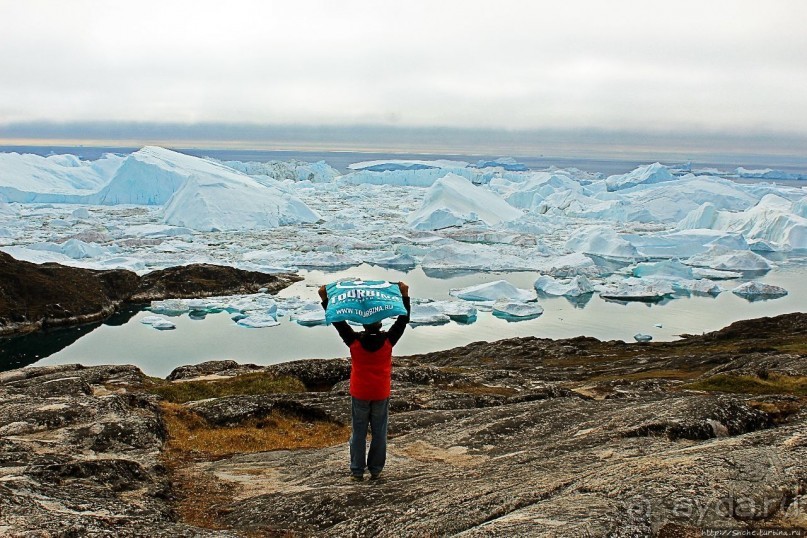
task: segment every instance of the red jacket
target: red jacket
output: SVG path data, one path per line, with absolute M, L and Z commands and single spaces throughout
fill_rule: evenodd
M 392 346 L 387 338 L 381 348 L 375 351 L 367 351 L 358 339 L 350 345 L 351 361 L 350 394 L 355 398 L 363 400 L 382 400 L 390 397 L 391 383 L 392 355 Z
M 408 314 L 399 316 L 388 331 L 382 331 L 375 333 L 368 333 L 364 331 L 358 334 L 344 321 L 332 323 L 350 350 L 351 360 L 350 394 L 355 398 L 363 400 L 383 400 L 390 396 L 392 360 L 392 349 L 402 335 L 410 319 L 411 306 L 409 297 L 402 297 L 403 302 Z M 322 302 L 323 309 L 327 309 L 327 299 Z

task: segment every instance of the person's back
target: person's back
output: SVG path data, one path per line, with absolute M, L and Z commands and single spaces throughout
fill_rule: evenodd
M 408 323 L 411 310 L 408 287 L 404 282 L 398 282 L 407 315 L 398 317 L 388 331 L 383 331 L 380 322 L 364 326 L 364 331 L 356 333 L 347 322 L 341 321 L 332 323 L 350 350 L 351 358 L 350 392 L 352 399 L 352 432 L 350 441 L 351 457 L 351 473 L 354 479 L 362 480 L 365 467 L 369 468 L 373 479 L 377 478 L 384 466 L 386 455 L 386 438 L 388 419 L 388 406 L 391 387 L 392 349 L 401 337 Z M 373 432 L 369 453 L 365 455 L 367 428 L 369 424 Z M 324 285 L 319 291 L 323 308 L 327 309 L 328 299 Z

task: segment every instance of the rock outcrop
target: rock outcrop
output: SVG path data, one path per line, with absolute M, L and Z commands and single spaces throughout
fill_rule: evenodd
M 108 270 L 102 271 L 70 267 L 53 263 L 37 264 L 18 260 L 0 251 L 0 336 L 29 333 L 45 328 L 77 325 L 105 319 L 126 303 L 140 303 L 171 298 L 188 298 L 256 292 L 263 287 L 272 294 L 301 279 L 297 275 L 289 274 L 272 275 L 222 266 L 199 264 L 175 267 L 154 271 L 143 276 L 124 270 Z
M 348 363 L 346 359 L 299 361 L 264 367 L 217 361 L 176 370 L 167 381 L 154 381 L 130 366 L 25 368 L 0 375 L 0 534 L 14 536 L 533 536 L 701 536 L 700 529 L 807 528 L 807 313 L 738 323 L 718 332 L 668 343 L 628 344 L 583 338 L 559 341 L 520 338 L 395 359 L 387 465 L 380 481 L 349 481 L 347 440 L 314 448 L 226 453 L 211 457 L 189 452 L 179 465 L 194 481 L 215 484 L 216 495 L 202 503 L 212 522 L 200 527 L 188 520 L 177 503 L 194 486 L 164 464 L 165 449 L 182 434 L 172 429 L 167 413 L 181 413 L 201 427 L 248 436 L 248 428 L 273 429 L 277 413 L 298 418 L 301 433 L 316 423 L 349 424 Z M 298 391 L 232 394 L 194 399 L 181 405 L 162 402 L 154 388 L 261 378 L 298 380 Z

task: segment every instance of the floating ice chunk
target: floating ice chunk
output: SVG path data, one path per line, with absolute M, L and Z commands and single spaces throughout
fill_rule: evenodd
M 443 324 L 450 321 L 450 317 L 431 304 L 427 303 L 421 303 L 419 304 L 413 304 L 411 308 L 410 322 L 414 325 L 430 325 Z
M 433 230 L 462 225 L 467 222 L 482 222 L 488 225 L 493 225 L 520 217 L 523 213 L 489 190 L 474 185 L 466 179 L 454 174 L 449 174 L 437 180 L 428 190 L 421 207 L 407 218 L 408 226 L 420 230 Z
M 605 181 L 606 186 L 608 191 L 615 191 L 632 187 L 637 185 L 663 182 L 675 179 L 668 168 L 657 162 L 652 164 L 641 166 L 626 174 L 609 176 Z
M 678 292 L 693 293 L 703 295 L 719 295 L 724 290 L 721 286 L 710 280 L 706 279 L 683 279 L 681 280 L 672 280 L 671 284 L 674 290 Z
M 658 280 L 645 280 L 633 278 L 629 278 L 612 286 L 607 286 L 599 293 L 602 298 L 624 301 L 657 301 L 674 294 L 674 290 L 670 281 Z
M 540 268 L 541 272 L 553 277 L 566 278 L 581 275 L 590 277 L 599 276 L 600 270 L 591 258 L 580 252 L 576 252 L 547 262 Z
M 723 280 L 728 280 L 742 277 L 742 273 L 739 272 L 711 269 L 700 267 L 693 267 L 693 277 L 696 279 Z
M 736 271 L 766 271 L 772 269 L 770 263 L 760 255 L 750 251 L 739 251 L 727 252 L 722 249 L 716 248 L 702 254 L 690 258 L 686 261 L 689 265 L 700 266 L 721 270 Z
M 559 281 L 548 275 L 542 275 L 535 281 L 534 286 L 536 290 L 550 296 L 563 296 L 576 297 L 595 291 L 588 279 L 584 276 L 576 276 L 568 281 Z
M 472 304 L 462 301 L 435 301 L 426 304 L 435 308 L 442 313 L 446 315 L 452 320 L 461 323 L 471 323 L 477 319 L 477 310 Z
M 543 308 L 536 303 L 528 303 L 519 301 L 515 301 L 507 299 L 499 299 L 493 304 L 492 311 L 494 316 L 512 320 L 522 320 L 531 319 L 540 316 L 543 312 Z
M 673 277 L 683 279 L 693 279 L 693 269 L 685 265 L 676 259 L 658 262 L 648 263 L 640 263 L 632 271 L 633 276 L 640 278 L 642 277 L 655 276 Z
M 751 281 L 740 285 L 732 290 L 732 293 L 749 299 L 760 298 L 772 298 L 781 297 L 787 295 L 788 291 L 781 287 L 755 281 Z
M 75 209 L 75 210 L 71 212 L 71 216 L 74 218 L 79 219 L 89 219 L 91 216 L 88 210 L 88 209 L 82 207 L 82 208 Z
M 648 342 L 652 340 L 652 336 L 647 334 L 637 333 L 638 334 L 634 335 L 634 339 L 638 342 Z
M 505 280 L 499 280 L 497 281 L 485 283 L 460 289 L 453 289 L 449 291 L 450 295 L 469 301 L 493 301 L 504 299 L 523 302 L 536 300 L 537 297 L 534 291 L 517 288 Z
M 321 307 L 317 310 L 312 310 L 304 311 L 294 316 L 294 320 L 299 324 L 305 326 L 325 325 L 325 311 Z
M 156 224 L 145 224 L 127 227 L 123 236 L 138 237 L 156 238 L 167 237 L 190 236 L 195 232 L 189 228 Z
M 176 316 L 189 312 L 190 309 L 186 300 L 180 299 L 166 299 L 168 300 L 152 301 L 149 308 L 150 311 L 156 314 L 160 314 Z
M 159 330 L 168 330 L 175 329 L 175 324 L 168 320 L 159 316 L 147 316 L 140 320 L 142 324 L 150 325 L 152 327 Z
M 384 267 L 412 267 L 416 265 L 417 261 L 413 256 L 406 254 L 398 254 L 394 255 L 387 255 L 371 260 L 371 263 Z
M 254 313 L 240 319 L 238 319 L 236 323 L 240 326 L 248 328 L 266 328 L 280 325 L 273 315 L 266 313 Z
M 640 256 L 638 251 L 631 243 L 620 237 L 611 227 L 599 225 L 598 226 L 584 227 L 575 231 L 567 241 L 565 246 L 567 250 L 612 259 L 634 259 Z

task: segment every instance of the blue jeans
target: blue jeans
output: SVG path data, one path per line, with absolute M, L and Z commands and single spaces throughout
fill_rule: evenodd
M 389 399 L 379 400 L 362 400 L 352 397 L 352 431 L 349 443 L 350 447 L 350 470 L 353 475 L 363 475 L 366 466 L 372 475 L 379 474 L 385 465 Z M 368 453 L 366 449 L 366 441 L 368 426 L 372 429 L 372 437 Z

